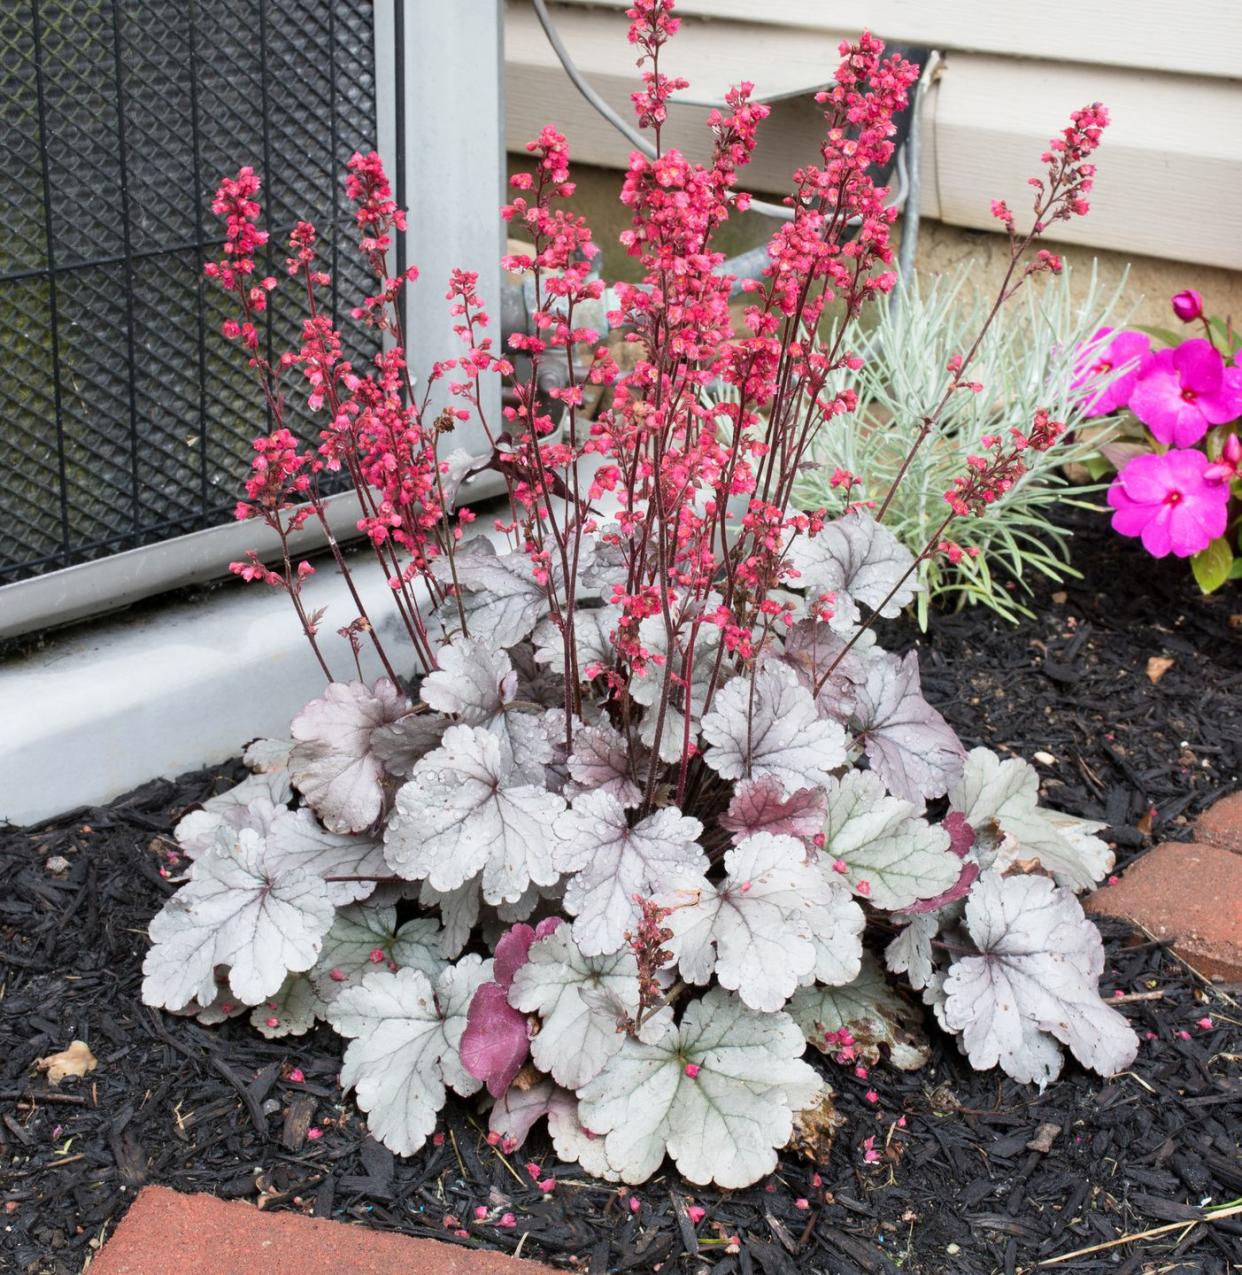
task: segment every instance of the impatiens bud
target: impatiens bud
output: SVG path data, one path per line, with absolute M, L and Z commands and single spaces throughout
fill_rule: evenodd
M 1192 289 L 1186 289 L 1171 297 L 1171 306 L 1176 317 L 1184 323 L 1189 323 L 1204 317 L 1203 299 L 1200 293 Z

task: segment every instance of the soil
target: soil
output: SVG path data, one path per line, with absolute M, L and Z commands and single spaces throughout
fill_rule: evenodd
M 451 1101 L 436 1144 L 403 1161 L 375 1143 L 336 1083 L 342 1044 L 324 1027 L 299 1040 L 263 1042 L 242 1019 L 212 1029 L 143 1008 L 138 996 L 147 922 L 173 887 L 158 873 L 160 842 L 186 808 L 241 777 L 236 763 L 141 788 L 106 807 L 78 810 L 36 827 L 0 832 L 0 1271 L 76 1275 L 146 1182 L 532 1257 L 590 1273 L 657 1271 L 748 1275 L 1029 1272 L 1039 1262 L 1163 1225 L 1162 1234 L 1057 1264 L 1051 1271 L 1226 1272 L 1242 1250 L 1242 1217 L 1191 1226 L 1203 1206 L 1242 1197 L 1242 1010 L 1225 989 L 1209 988 L 1163 946 L 1107 920 L 1104 994 L 1159 992 L 1160 997 L 1121 1003 L 1143 1041 L 1133 1070 L 1106 1083 L 1071 1064 L 1045 1092 L 969 1068 L 953 1042 L 933 1031 L 930 1066 L 913 1074 L 878 1065 L 867 1078 L 822 1060 L 848 1123 L 820 1165 L 788 1155 L 771 1178 L 746 1191 L 702 1190 L 667 1172 L 628 1195 L 556 1163 L 539 1133 L 513 1158 L 488 1145 L 475 1107 Z M 1047 803 L 1107 822 L 1120 862 L 1189 832 L 1189 820 L 1234 787 L 1242 764 L 1242 596 L 1197 597 L 1184 564 L 1155 564 L 1100 523 L 1084 524 L 1074 559 L 1085 580 L 1035 592 L 1037 618 L 1012 627 L 980 610 L 935 617 L 926 636 L 898 625 L 883 637 L 889 647 L 918 642 L 926 690 L 967 740 L 1029 756 L 1039 752 Z M 34 1061 L 84 1039 L 98 1058 L 97 1070 L 50 1089 Z M 558 1185 L 544 1196 L 524 1166 L 533 1158 Z M 1157 682 L 1147 674 L 1151 657 L 1174 660 Z M 1051 1143 L 1031 1147 L 1041 1124 L 1058 1126 Z M 883 1151 L 877 1164 L 864 1162 L 866 1138 Z M 57 876 L 45 864 L 58 854 L 70 864 Z M 694 1202 L 707 1210 L 696 1227 L 685 1210 Z

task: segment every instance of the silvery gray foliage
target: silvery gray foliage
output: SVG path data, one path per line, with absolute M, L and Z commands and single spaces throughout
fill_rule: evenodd
M 1034 770 L 980 748 L 968 753 L 920 690 L 916 655 L 888 656 L 860 622 L 908 602 L 908 553 L 866 514 L 855 513 L 792 549 L 810 605 L 790 593 L 791 615 L 755 650 L 735 655 L 714 622 L 715 594 L 672 618 L 698 627 L 668 634 L 659 613 L 638 624 L 642 673 L 621 653 L 621 610 L 605 600 L 627 575 L 617 544 L 584 539 L 572 658 L 566 659 L 561 568 L 537 575 L 526 555 L 467 540 L 455 560 L 462 594 L 441 606 L 437 667 L 406 691 L 389 681 L 334 683 L 295 718 L 292 741 L 257 740 L 245 753 L 253 775 L 184 817 L 175 830 L 187 864 L 184 884 L 152 922 L 143 993 L 148 1003 L 214 1023 L 248 1012 L 255 1029 L 271 1037 L 299 1034 L 324 1019 L 349 1041 L 342 1073 L 376 1137 L 401 1155 L 420 1149 L 450 1090 L 467 1097 L 492 1086 L 492 1129 L 519 1142 L 544 1118 L 557 1153 L 606 1181 L 642 1182 L 668 1157 L 689 1181 L 738 1188 L 771 1171 L 799 1112 L 820 1100 L 821 1074 L 801 1057 L 809 1044 L 833 1057 L 916 1067 L 927 1054 L 913 1009 L 862 945 L 867 918 L 884 914 L 887 971 L 902 973 L 974 1062 L 1045 1084 L 1059 1069 L 1061 1044 L 1104 1073 L 1125 1065 L 1134 1043 L 1125 1021 L 1099 1001 L 1100 942 L 1069 891 L 1094 884 L 1112 863 L 1095 825 L 1041 809 Z M 526 1064 L 513 1082 L 471 1073 L 515 1052 L 488 1048 L 502 1031 Z M 833 621 L 819 618 L 823 593 L 837 594 Z

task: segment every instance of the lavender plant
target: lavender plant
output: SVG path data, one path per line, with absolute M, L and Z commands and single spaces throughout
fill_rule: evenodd
M 669 96 L 683 84 L 660 71 L 661 50 L 678 28 L 669 0 L 635 0 L 631 35 L 646 68 L 635 102 L 659 157 L 634 156 L 621 195 L 634 217 L 624 239 L 644 282 L 620 287 L 618 316 L 638 354 L 624 374 L 574 312 L 598 297 L 588 228 L 559 203 L 572 193 L 564 138 L 545 129 L 503 215 L 525 223 L 533 249 L 505 264 L 533 278 L 537 329 L 511 342 L 530 362 L 528 381 L 493 349 L 474 277 L 455 271 L 449 288 L 464 354 L 438 362 L 415 395 L 385 250 L 401 220 L 376 155 L 354 157 L 347 186 L 378 287 L 354 312 L 389 338 L 372 371 L 350 368 L 315 293 L 325 283 L 308 224 L 293 231 L 287 269 L 308 299 L 302 347 L 270 363 L 259 354 L 256 323 L 277 281 L 257 278 L 258 178 L 246 169 L 220 187 L 228 241 L 210 272 L 239 302 L 229 333 L 246 349 L 276 428 L 261 440 L 239 516 L 268 524 L 278 541 L 276 570 L 252 553 L 237 573 L 287 593 L 329 684 L 293 721 L 290 741 L 258 741 L 245 754 L 252 777 L 183 818 L 175 833 L 191 864 L 184 883 L 152 923 L 143 994 L 149 1004 L 211 1022 L 246 1013 L 265 1035 L 297 1035 L 322 1018 L 348 1041 L 341 1075 L 379 1140 L 408 1155 L 430 1136 L 447 1095 L 487 1092 L 493 1135 L 515 1147 L 542 1117 L 559 1155 L 606 1179 L 642 1182 L 669 1156 L 687 1180 L 735 1188 L 762 1177 L 826 1088 L 804 1051 L 916 1066 L 923 1056 L 905 1004 L 862 942 L 871 922 L 888 936 L 883 963 L 906 976 L 976 1063 L 1044 1084 L 1060 1071 L 1063 1046 L 1104 1074 L 1128 1065 L 1137 1044 L 1123 1019 L 1096 994 L 1103 947 L 1075 900 L 1112 862 L 1096 826 L 1040 809 L 1035 772 L 1022 761 L 966 749 L 921 692 L 916 657 L 883 653 L 872 628 L 916 597 L 918 565 L 942 547 L 956 521 L 980 516 L 1062 432 L 1046 410 L 983 447 L 948 487 L 943 518 L 914 552 L 883 523 L 888 509 L 796 512 L 789 497 L 813 436 L 856 406 L 834 378 L 859 360 L 819 319 L 835 296 L 851 318 L 891 287 L 888 208 L 868 174 L 891 153 L 892 121 L 917 71 L 867 35 L 844 48 L 819 159 L 795 173 L 794 217 L 773 236 L 770 268 L 735 334 L 712 230 L 747 199 L 733 188 L 765 112 L 741 85 L 711 122 L 716 151 L 706 167 L 658 145 Z M 289 531 L 324 512 L 318 482 L 332 468 L 354 479 L 361 520 L 420 667 L 407 683 L 364 609 L 341 629 L 353 659 L 368 642 L 389 676 L 340 681 L 300 589 L 312 565 L 291 560 Z M 1036 229 L 1085 211 L 1105 110 L 1088 106 L 1051 146 L 1034 201 Z M 486 466 L 505 475 L 510 509 L 485 533 L 453 501 L 464 475 Z M 300 372 L 325 423 L 319 447 L 304 452 L 283 425 L 286 377 Z M 540 363 L 573 350 L 559 437 L 538 392 Z M 1059 263 L 1018 234 L 1002 204 L 1014 252 L 1003 295 Z M 978 345 L 951 361 L 940 404 L 924 419 L 897 483 L 967 379 Z M 440 452 L 455 419 L 484 419 L 489 453 Z M 502 423 L 481 418 L 480 377 L 509 377 L 514 397 Z M 593 421 L 584 416 L 582 369 L 612 400 Z M 703 397 L 721 379 L 738 390 L 726 408 Z

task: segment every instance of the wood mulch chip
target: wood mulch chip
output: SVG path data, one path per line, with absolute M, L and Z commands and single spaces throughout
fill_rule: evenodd
M 744 1191 L 703 1190 L 665 1172 L 628 1196 L 556 1162 L 541 1134 L 511 1158 L 486 1144 L 484 1123 L 470 1103 L 450 1102 L 439 1143 L 404 1161 L 374 1142 L 336 1082 L 343 1045 L 324 1027 L 301 1039 L 265 1042 L 241 1019 L 211 1029 L 142 1007 L 139 994 L 146 925 L 172 888 L 158 873 L 160 843 L 184 810 L 241 777 L 236 764 L 145 786 L 105 807 L 79 810 L 34 828 L 0 830 L 0 1270 L 23 1275 L 76 1275 L 146 1182 L 527 1256 L 581 1272 L 713 1272 L 717 1275 L 883 1275 L 899 1271 L 967 1275 L 1035 1270 L 1039 1262 L 1164 1225 L 1163 1234 L 1044 1268 L 1067 1272 L 1226 1272 L 1242 1252 L 1242 1216 L 1202 1223 L 1202 1207 L 1242 1197 L 1242 1010 L 1225 989 L 1208 989 L 1162 945 L 1106 919 L 1105 996 L 1114 992 L 1143 1041 L 1133 1070 L 1106 1082 L 1072 1065 L 1044 1092 L 969 1068 L 952 1041 L 934 1032 L 931 1065 L 911 1075 L 878 1065 L 866 1079 L 821 1059 L 849 1122 L 822 1165 L 785 1156 L 772 1178 Z M 1230 626 L 1240 594 L 1198 600 L 1184 564 L 1154 564 L 1097 525 L 1084 533 L 1074 560 L 1087 577 L 1056 603 L 1041 585 L 1034 619 L 1013 628 L 978 610 L 936 618 L 927 636 L 895 625 L 885 637 L 890 648 L 918 639 L 927 690 L 968 742 L 1056 758 L 1041 766 L 1047 803 L 1108 822 L 1121 860 L 1188 833 L 1188 821 L 1237 783 L 1242 757 L 1242 632 Z M 34 1061 L 83 1039 L 99 1059 L 96 1071 L 51 1090 Z M 524 1167 L 533 1158 L 558 1186 L 544 1197 Z M 1176 661 L 1155 683 L 1145 673 L 1151 655 Z M 883 1152 L 875 1165 L 862 1158 L 867 1137 Z M 44 867 L 54 855 L 70 862 L 59 876 Z M 686 1210 L 694 1203 L 707 1210 L 696 1226 Z

